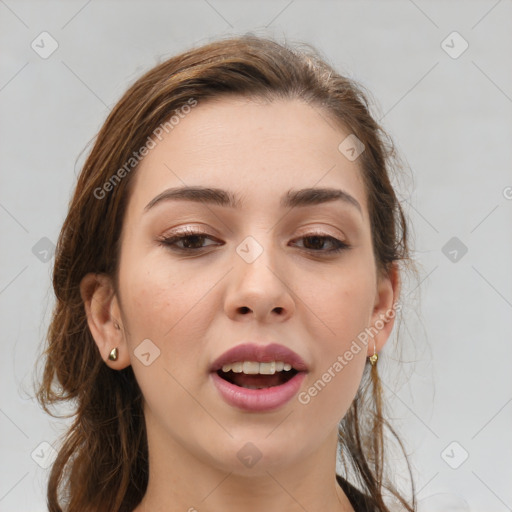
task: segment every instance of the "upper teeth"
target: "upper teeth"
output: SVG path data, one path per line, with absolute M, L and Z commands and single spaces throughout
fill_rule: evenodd
M 261 362 L 246 361 L 242 362 L 237 362 L 230 364 L 222 365 L 222 371 L 224 372 L 233 371 L 234 373 L 255 374 L 273 375 L 275 372 L 286 371 L 290 371 L 292 368 L 291 364 L 273 361 L 269 362 Z

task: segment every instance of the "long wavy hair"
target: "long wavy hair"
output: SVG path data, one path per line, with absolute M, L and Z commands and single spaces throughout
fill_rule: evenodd
M 44 372 L 37 384 L 37 399 L 48 414 L 60 418 L 49 406 L 71 404 L 73 421 L 64 435 L 49 476 L 47 491 L 49 512 L 98 512 L 131 512 L 141 501 L 148 483 L 148 445 L 142 405 L 143 398 L 131 366 L 115 372 L 103 362 L 88 326 L 80 292 L 80 282 L 88 272 L 104 273 L 116 279 L 120 236 L 130 185 L 137 170 L 134 156 L 156 136 L 159 125 L 171 127 L 173 117 L 190 107 L 191 102 L 231 95 L 272 100 L 280 98 L 303 100 L 361 140 L 365 147 L 357 161 L 365 184 L 376 267 L 383 274 L 399 263 L 402 272 L 410 263 L 406 217 L 389 178 L 396 169 L 397 153 L 391 139 L 370 113 L 369 94 L 361 84 L 336 72 L 316 50 L 308 45 L 290 45 L 249 34 L 210 42 L 162 62 L 134 82 L 111 111 L 99 132 L 79 176 L 57 244 L 53 272 L 53 287 L 56 298 L 43 355 Z M 381 385 L 377 368 L 368 363 L 355 399 L 339 426 L 339 448 L 346 474 L 353 474 L 354 485 L 367 494 L 377 510 L 389 512 L 385 493 L 411 512 L 415 509 L 414 486 L 410 467 L 407 463 L 413 498 L 405 498 L 386 475 L 384 454 L 388 439 L 384 432 L 387 427 L 399 445 L 407 462 L 407 454 L 398 437 L 385 419 Z

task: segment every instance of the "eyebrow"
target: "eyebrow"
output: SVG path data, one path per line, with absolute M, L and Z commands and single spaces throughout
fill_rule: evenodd
M 163 201 L 178 200 L 208 203 L 230 208 L 238 209 L 241 205 L 241 201 L 232 192 L 218 188 L 195 186 L 186 186 L 184 187 L 170 188 L 165 190 L 152 199 L 146 206 L 144 210 L 147 211 Z M 329 188 L 305 188 L 297 190 L 290 190 L 281 197 L 280 204 L 280 208 L 290 208 L 303 207 L 338 201 L 354 206 L 362 216 L 362 209 L 360 203 L 351 195 L 341 189 Z

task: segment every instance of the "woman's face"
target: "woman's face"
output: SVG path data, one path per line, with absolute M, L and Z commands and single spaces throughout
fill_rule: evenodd
M 113 304 L 124 337 L 120 362 L 108 363 L 117 368 L 131 364 L 144 397 L 149 439 L 185 450 L 199 460 L 234 472 L 258 471 L 294 462 L 336 441 L 337 425 L 355 397 L 367 356 L 373 353 L 373 339 L 367 346 L 358 341 L 358 352 L 353 342 L 392 303 L 389 281 L 377 281 L 366 195 L 357 160 L 351 161 L 337 147 L 350 134 L 339 129 L 326 113 L 297 100 L 277 100 L 267 105 L 241 98 L 200 102 L 150 151 L 137 169 L 123 225 L 117 296 Z M 313 188 L 343 190 L 342 198 L 318 201 L 321 196 L 297 192 Z M 171 197 L 170 190 L 200 187 L 224 191 L 199 195 L 195 201 L 191 194 Z M 285 385 L 294 370 L 276 372 L 272 361 L 288 363 L 300 370 L 299 358 L 305 366 Z M 225 352 L 245 343 L 257 346 L 231 355 L 214 365 Z M 235 363 L 230 372 L 217 372 L 220 362 Z M 172 240 L 187 230 L 202 235 Z M 271 344 L 282 345 L 275 352 L 263 350 Z M 227 197 L 235 198 L 235 205 L 224 204 Z M 270 363 L 266 365 L 242 364 L 246 361 Z M 341 242 L 349 246 L 335 253 Z M 344 355 L 348 350 L 353 354 L 350 362 Z M 376 337 L 378 350 L 384 341 Z M 271 375 L 254 375 L 253 370 Z

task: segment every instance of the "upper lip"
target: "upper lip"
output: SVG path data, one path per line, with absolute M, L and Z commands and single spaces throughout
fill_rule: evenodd
M 250 343 L 242 343 L 230 349 L 217 358 L 211 365 L 211 371 L 215 372 L 221 369 L 223 365 L 246 361 L 263 362 L 279 361 L 290 364 L 296 371 L 307 371 L 307 366 L 303 359 L 295 352 L 283 345 L 272 343 L 265 345 Z

